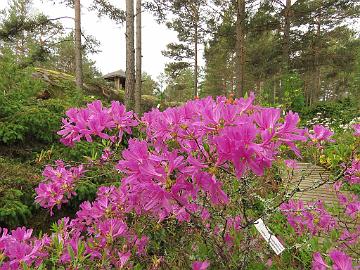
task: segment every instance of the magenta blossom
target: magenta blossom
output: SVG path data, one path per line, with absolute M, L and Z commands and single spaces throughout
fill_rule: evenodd
M 360 213 L 360 202 L 357 195 L 353 194 L 346 195 L 342 193 L 337 194 L 340 205 L 342 205 L 345 209 L 345 214 L 346 214 L 352 218 L 355 219 Z
M 329 142 L 333 142 L 334 140 L 331 139 L 334 133 L 329 129 L 321 125 L 315 125 L 314 124 L 312 132 L 311 130 L 308 136 L 314 143 L 319 143 L 329 141 Z
M 354 159 L 352 162 L 351 167 L 346 170 L 345 174 L 345 178 L 348 182 L 349 183 L 353 185 L 354 184 L 359 184 L 360 182 L 360 160 Z
M 103 139 L 114 141 L 116 139 L 121 140 L 124 132 L 131 133 L 131 128 L 137 125 L 137 122 L 134 118 L 133 112 L 127 112 L 124 105 L 121 104 L 117 101 L 113 101 L 110 108 L 103 107 L 101 101 L 97 100 L 87 105 L 87 108 L 81 109 L 71 109 L 66 112 L 67 118 L 63 118 L 63 124 L 62 129 L 57 133 L 62 136 L 61 142 L 68 146 L 73 146 L 75 142 L 79 142 L 83 138 L 92 143 L 94 137 L 99 137 Z M 117 134 L 113 132 L 111 131 L 116 129 Z
M 358 124 L 354 124 L 353 126 L 354 132 L 354 136 L 359 137 L 360 137 L 360 123 Z
M 75 185 L 78 179 L 82 177 L 85 171 L 83 165 L 79 165 L 78 167 L 66 167 L 62 161 L 56 161 L 57 166 L 54 168 L 50 166 L 46 166 L 43 172 L 44 179 L 35 190 L 37 195 L 35 201 L 41 205 L 42 207 L 50 209 L 50 213 L 53 214 L 52 210 L 55 205 L 59 210 L 62 204 L 67 202 L 72 196 L 76 195 L 75 190 Z
M 312 270 L 325 270 L 329 267 L 324 261 L 320 253 L 319 252 L 315 252 L 313 255 L 312 268 Z
M 192 265 L 192 269 L 195 270 L 206 270 L 210 265 L 211 264 L 207 261 L 201 262 L 203 261 L 195 261 Z
M 352 259 L 344 253 L 340 251 L 336 250 L 332 250 L 329 254 L 331 259 L 333 262 L 333 269 L 336 270 L 351 270 L 353 269 L 352 264 Z
M 35 238 L 32 234 L 32 229 L 26 229 L 25 227 L 21 227 L 11 231 L 9 234 L 8 230 L 4 229 L 0 238 L 0 254 L 6 258 L 1 264 L 0 269 L 4 269 L 15 270 L 22 268 L 21 264 L 25 264 L 29 266 L 37 266 L 42 263 L 43 260 L 47 258 L 48 254 L 46 250 L 49 245 L 49 239 L 46 234 L 40 239 Z
M 293 227 L 296 232 L 301 235 L 306 232 L 308 232 L 314 235 L 321 231 L 326 233 L 335 229 L 336 224 L 336 220 L 325 210 L 324 206 L 321 202 L 311 203 L 306 204 L 300 200 L 291 200 L 287 203 L 283 203 L 280 207 L 280 209 L 287 219 L 291 227 Z
M 291 169 L 295 169 L 299 168 L 299 166 L 296 160 L 284 160 L 284 162 L 287 168 Z
M 124 253 L 120 252 L 118 254 L 120 262 L 120 266 L 119 264 L 120 269 L 122 269 L 128 261 L 130 259 L 131 253 L 130 251 Z

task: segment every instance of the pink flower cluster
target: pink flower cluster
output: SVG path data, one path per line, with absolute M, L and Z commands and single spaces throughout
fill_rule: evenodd
M 9 232 L 7 229 L 3 229 L 2 234 L 0 229 L 0 270 L 12 270 L 23 269 L 22 266 L 24 265 L 31 266 L 29 265 L 39 266 L 47 256 L 46 246 L 48 246 L 50 242 L 50 238 L 45 235 L 45 236 L 40 239 L 38 239 L 32 236 L 33 230 L 24 228 L 26 227 L 22 227 L 16 229 Z M 3 262 L 3 257 L 8 258 Z
M 193 158 L 189 157 L 188 162 L 176 151 L 168 152 L 149 151 L 147 142 L 134 139 L 129 140 L 129 149 L 122 151 L 123 159 L 118 162 L 116 168 L 127 175 L 122 181 L 121 187 L 126 198 L 127 210 L 133 210 L 138 213 L 149 212 L 156 216 L 161 220 L 173 214 L 181 221 L 185 220 L 189 221 L 191 213 L 200 212 L 204 210 L 202 207 L 188 201 L 189 197 L 194 203 L 198 196 L 198 191 L 202 190 L 210 199 L 213 204 L 220 204 L 229 202 L 227 196 L 221 189 L 221 183 L 217 181 L 213 175 L 205 172 L 196 172 L 193 162 Z M 191 177 L 197 182 L 191 183 L 186 180 Z
M 177 108 L 169 108 L 162 112 L 156 109 L 144 114 L 141 120 L 118 102 L 112 102 L 109 108 L 103 107 L 100 101 L 95 101 L 83 109 L 69 109 L 60 132 L 64 144 L 70 146 L 83 139 L 91 143 L 96 136 L 109 142 L 100 159 L 100 166 L 118 156 L 111 149 L 113 145 L 121 140 L 124 132 L 130 134 L 135 127 L 146 134 L 144 139 L 129 139 L 129 147 L 122 151 L 120 160 L 116 162 L 115 168 L 123 177 L 119 187 L 100 187 L 95 202 L 83 202 L 74 219 L 66 218 L 58 222 L 57 229 L 50 237 L 34 238 L 29 231 L 22 228 L 9 234 L 5 230 L 0 240 L 0 260 L 4 260 L 5 269 L 14 269 L 23 263 L 37 266 L 49 256 L 51 248 L 60 246 L 61 250 L 57 260 L 57 264 L 68 266 L 74 254 L 85 257 L 94 263 L 101 262 L 103 269 L 132 267 L 132 256 L 144 256 L 148 237 L 139 235 L 127 225 L 132 214 L 154 217 L 160 221 L 173 217 L 180 222 L 189 222 L 200 219 L 203 225 L 210 229 L 210 221 L 216 209 L 225 209 L 232 201 L 228 180 L 238 185 L 245 183 L 243 178 L 249 175 L 261 176 L 279 157 L 284 149 L 290 150 L 300 158 L 300 152 L 296 144 L 303 142 L 318 145 L 326 141 L 331 141 L 332 132 L 324 127 L 317 125 L 310 132 L 298 127 L 300 116 L 290 111 L 282 118 L 280 109 L 261 107 L 253 104 L 255 96 L 251 94 L 249 98 L 233 99 L 219 97 L 215 100 L 209 97 L 190 101 Z M 74 195 L 77 181 L 85 172 L 84 166 L 68 167 L 59 160 L 55 167 L 47 166 L 43 174 L 45 179 L 36 190 L 36 200 L 41 206 L 52 210 L 55 206 L 59 208 Z M 309 204 L 299 201 L 292 200 L 282 204 L 280 209 L 298 234 L 309 233 L 313 235 L 333 230 L 337 223 L 320 202 Z M 214 228 L 214 234 L 219 237 L 221 228 L 226 246 L 231 247 L 234 240 L 234 234 L 241 230 L 242 216 L 233 209 L 232 216 L 226 215 L 226 223 Z M 354 161 L 346 176 L 348 183 L 358 183 L 359 164 Z M 350 217 L 357 215 L 359 206 L 355 201 L 342 199 Z M 334 267 L 348 261 L 339 251 L 330 252 Z M 193 269 L 206 270 L 210 264 L 206 261 L 195 261 L 192 265 Z M 323 261 L 320 254 L 314 254 L 314 267 L 322 267 Z M 291 159 L 284 162 L 290 168 L 297 168 L 297 163 Z M 354 233 L 344 231 L 341 238 L 352 237 Z M 227 179 L 220 176 L 225 175 L 232 176 Z
M 233 247 L 234 243 L 234 234 L 235 234 L 242 230 L 241 223 L 242 220 L 240 216 L 234 216 L 236 217 L 231 217 L 227 219 L 226 224 L 224 239 L 228 247 Z
M 313 254 L 312 270 L 319 270 L 333 269 L 342 270 L 350 270 L 354 269 L 352 259 L 344 253 L 350 247 L 355 247 L 358 245 L 360 237 L 359 225 L 353 224 L 351 228 L 343 225 L 338 226 L 337 221 L 326 211 L 321 203 L 309 204 L 305 204 L 304 202 L 291 200 L 287 203 L 283 204 L 280 208 L 284 215 L 286 216 L 289 223 L 295 230 L 298 234 L 302 234 L 308 232 L 314 235 L 322 232 L 324 236 L 328 236 L 330 231 L 337 228 L 341 234 L 336 245 L 337 249 L 330 251 L 329 256 L 332 262 L 332 267 L 327 264 L 319 252 Z M 350 197 L 340 193 L 338 195 L 340 204 L 345 208 L 345 213 L 351 217 L 353 221 L 356 221 L 356 215 L 360 210 L 360 205 L 355 195 L 351 196 Z M 345 222 L 340 219 L 340 222 Z
M 348 183 L 352 185 L 355 184 L 360 184 L 360 159 L 354 159 L 352 162 L 351 167 L 348 168 L 345 173 L 345 179 Z
M 176 140 L 179 145 L 180 150 L 186 153 L 199 152 L 204 161 L 210 160 L 215 161 L 216 165 L 221 165 L 229 161 L 235 167 L 238 178 L 249 169 L 260 176 L 264 169 L 270 166 L 277 152 L 277 148 L 281 145 L 286 145 L 299 154 L 298 150 L 295 145 L 295 141 L 306 141 L 305 130 L 297 128 L 299 120 L 299 115 L 289 112 L 283 120 L 280 116 L 280 109 L 259 107 L 252 104 L 255 96 L 251 95 L 248 99 L 240 99 L 230 103 L 223 97 L 219 97 L 215 100 L 208 98 L 188 102 L 180 107 L 168 109 L 163 112 L 154 110 L 144 115 L 142 120 L 146 125 L 146 131 L 149 139 L 157 148 L 162 149 L 167 147 L 166 142 Z
M 74 219 L 65 218 L 58 221 L 57 230 L 49 237 L 46 235 L 41 238 L 32 237 L 32 230 L 28 230 L 24 228 L 19 228 L 10 232 L 10 235 L 5 228 L 0 238 L 0 254 L 3 258 L 0 257 L 0 262 L 5 258 L 1 265 L 0 269 L 4 270 L 13 269 L 21 269 L 22 264 L 29 266 L 39 266 L 44 260 L 49 259 L 49 251 L 54 247 L 60 247 L 60 253 L 58 258 L 57 265 L 70 265 L 72 259 L 71 251 L 78 256 L 88 257 L 88 259 L 94 263 L 99 262 L 106 263 L 102 266 L 106 268 L 116 267 L 116 269 L 121 269 L 126 266 L 131 266 L 130 259 L 133 253 L 139 256 L 145 255 L 145 250 L 148 240 L 146 236 L 139 237 L 127 226 L 125 214 L 122 207 L 121 192 L 118 188 L 112 187 L 101 187 L 98 192 L 96 200 L 92 203 L 88 202 L 84 202 L 81 206 Z
M 360 123 L 356 124 L 353 125 L 354 132 L 354 136 L 359 137 L 360 137 Z
M 352 270 L 354 269 L 352 265 L 352 259 L 344 253 L 340 251 L 336 250 L 332 250 L 329 254 L 330 257 L 332 262 L 332 269 L 335 270 Z M 330 269 L 330 266 L 326 264 L 321 255 L 319 252 L 317 252 L 313 254 L 312 270 L 325 270 Z
M 357 195 L 351 193 L 346 195 L 342 193 L 339 193 L 338 196 L 339 204 L 345 208 L 345 214 L 346 214 L 352 218 L 355 219 L 358 215 L 360 218 L 360 203 L 359 199 Z
M 359 243 L 360 237 L 360 225 L 357 225 L 350 229 L 343 229 L 343 230 L 339 239 L 340 243 L 339 247 L 340 247 L 345 250 L 350 246 L 355 246 Z
M 44 179 L 35 190 L 37 195 L 35 201 L 45 208 L 49 208 L 52 215 L 52 210 L 55 205 L 59 210 L 62 204 L 67 202 L 74 195 L 76 195 L 75 190 L 75 185 L 78 179 L 81 178 L 85 171 L 83 165 L 79 165 L 78 167 L 73 167 L 67 168 L 62 161 L 56 161 L 56 167 L 54 168 L 48 165 L 43 172 Z
M 282 120 L 279 109 L 268 109 L 253 105 L 254 96 L 250 95 L 249 99 L 242 99 L 229 102 L 225 97 L 220 97 L 215 100 L 209 97 L 205 99 L 190 101 L 180 107 L 167 109 L 163 112 L 156 110 L 146 113 L 141 120 L 147 135 L 147 140 L 133 139 L 129 141 L 129 148 L 122 152 L 123 159 L 118 162 L 117 169 L 126 175 L 121 184 L 126 197 L 126 203 L 130 209 L 134 210 L 138 213 L 149 212 L 161 220 L 172 215 L 176 216 L 179 221 L 189 221 L 191 215 L 206 213 L 206 209 L 198 203 L 204 196 L 214 205 L 228 204 L 230 200 L 227 194 L 222 190 L 222 182 L 215 177 L 215 172 L 219 170 L 233 171 L 239 179 L 246 173 L 251 171 L 258 175 L 262 175 L 265 169 L 270 167 L 275 159 L 281 145 L 287 146 L 299 155 L 299 151 L 295 145 L 295 141 L 306 141 L 305 130 L 296 127 L 299 121 L 298 115 L 290 112 Z
M 280 209 L 287 219 L 290 225 L 295 231 L 296 233 L 301 234 L 308 232 L 313 235 L 317 234 L 319 232 L 324 232 L 326 233 L 334 229 L 336 225 L 336 221 L 331 214 L 326 211 L 322 202 L 310 203 L 305 204 L 302 200 L 291 200 L 287 203 L 283 203 L 280 207 Z
M 299 168 L 299 166 L 296 160 L 284 160 L 284 162 L 287 168 L 293 170 Z
M 139 237 L 127 226 L 125 214 L 123 210 L 123 205 L 121 192 L 118 188 L 112 187 L 100 187 L 96 199 L 93 203 L 87 202 L 82 203 L 75 219 L 71 220 L 67 219 L 63 220 L 61 224 L 62 230 L 56 235 L 56 239 L 61 239 L 65 245 L 71 246 L 77 250 L 77 243 L 84 240 L 84 255 L 89 256 L 91 260 L 96 261 L 111 260 L 107 263 L 120 269 L 127 264 L 134 250 L 140 256 L 145 253 L 145 247 L 148 241 L 146 236 Z M 65 250 L 60 259 L 62 263 L 69 263 L 71 259 L 67 250 Z
M 74 108 L 70 109 L 66 112 L 67 118 L 62 120 L 63 124 L 62 129 L 57 133 L 62 136 L 61 142 L 68 146 L 70 146 L 84 138 L 89 142 L 92 142 L 93 136 L 97 136 L 103 139 L 109 139 L 113 141 L 117 140 L 121 140 L 124 132 L 131 133 L 131 127 L 136 126 L 137 122 L 134 118 L 133 112 L 127 112 L 124 105 L 121 104 L 117 101 L 113 101 L 110 108 L 103 108 L 101 101 L 97 100 L 87 105 L 87 108 L 80 109 Z M 113 130 L 117 130 L 117 134 L 113 132 Z
M 197 261 L 192 264 L 192 269 L 195 270 L 206 270 L 210 265 L 211 264 L 207 261 L 201 262 L 203 261 Z
M 318 146 L 320 146 L 321 143 L 326 142 L 334 142 L 334 140 L 330 138 L 333 136 L 334 132 L 333 132 L 329 129 L 321 125 L 314 125 L 313 128 L 314 129 L 307 133 L 311 141 Z

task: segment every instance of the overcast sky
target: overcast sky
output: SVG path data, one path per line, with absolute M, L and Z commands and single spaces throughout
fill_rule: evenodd
M 82 0 L 82 29 L 85 33 L 93 36 L 101 42 L 100 48 L 101 52 L 90 57 L 96 61 L 96 65 L 103 74 L 120 69 L 125 69 L 125 25 L 118 25 L 106 18 L 99 19 L 94 11 L 89 12 L 87 8 L 90 4 L 91 0 Z M 177 37 L 175 32 L 170 30 L 164 25 L 160 25 L 156 23 L 151 14 L 143 13 L 143 70 L 151 75 L 155 79 L 164 69 L 165 63 L 170 60 L 163 56 L 160 52 L 166 48 L 166 44 L 177 41 Z M 63 16 L 69 16 L 73 17 L 73 10 L 62 5 L 54 5 L 45 0 L 33 0 L 35 9 L 53 18 Z M 70 19 L 63 19 L 62 22 L 66 27 L 73 28 L 73 21 Z M 110 0 L 111 3 L 118 3 L 118 7 L 125 8 L 125 0 Z M 5 8 L 9 0 L 0 0 L 0 9 Z

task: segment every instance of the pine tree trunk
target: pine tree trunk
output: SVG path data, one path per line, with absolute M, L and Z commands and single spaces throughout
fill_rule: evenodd
M 82 55 L 81 34 L 81 9 L 80 0 L 75 0 L 74 2 L 75 18 L 75 68 L 76 86 L 81 89 L 82 89 L 83 85 L 83 80 L 82 59 Z
M 291 21 L 290 17 L 291 13 L 291 0 L 286 0 L 286 4 L 284 12 L 284 27 L 283 54 L 283 61 L 284 67 L 283 67 L 285 72 L 288 72 L 290 59 L 290 37 Z
M 194 97 L 197 97 L 198 95 L 198 23 L 196 20 L 195 25 L 194 42 L 195 43 L 194 66 Z
M 263 89 L 264 81 L 261 81 L 259 87 L 259 96 L 262 97 Z
M 314 56 L 314 101 L 318 101 L 320 95 L 321 89 L 321 82 L 320 65 L 320 61 L 319 59 L 320 55 L 320 51 L 321 27 L 321 23 L 320 14 L 319 14 L 317 22 L 316 39 L 315 49 Z
M 135 59 L 134 36 L 134 0 L 126 0 L 126 71 L 125 94 L 125 105 L 128 110 L 132 110 L 134 107 L 134 102 L 135 80 Z
M 226 96 L 227 96 L 227 83 L 226 79 L 223 78 L 222 81 L 223 95 Z
M 237 81 L 236 83 L 237 87 L 238 97 L 242 97 L 244 93 L 245 71 L 245 43 L 244 45 L 245 39 L 245 0 L 237 0 L 236 5 L 237 12 L 236 29 L 236 55 L 237 59 L 236 64 L 236 75 Z
M 304 83 L 304 87 L 303 91 L 305 99 L 305 103 L 307 107 L 309 103 L 308 85 L 308 83 L 306 74 L 305 72 L 303 79 Z
M 255 84 L 256 86 L 256 91 L 255 92 L 256 96 L 260 96 L 260 87 L 261 81 L 262 80 L 258 79 Z
M 276 102 L 276 89 L 277 83 L 275 75 L 273 77 L 273 104 L 277 103 Z
M 141 102 L 142 82 L 142 39 L 141 41 L 142 35 L 142 21 L 141 23 L 142 11 L 141 0 L 137 0 L 136 3 L 136 65 L 135 96 L 135 111 L 139 116 L 141 112 Z

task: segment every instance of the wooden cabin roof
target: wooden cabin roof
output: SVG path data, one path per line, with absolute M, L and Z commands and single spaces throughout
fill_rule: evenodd
M 102 77 L 105 79 L 111 79 L 117 77 L 124 78 L 124 79 L 126 78 L 125 71 L 124 72 L 121 68 L 120 70 L 115 71 L 107 74 Z

